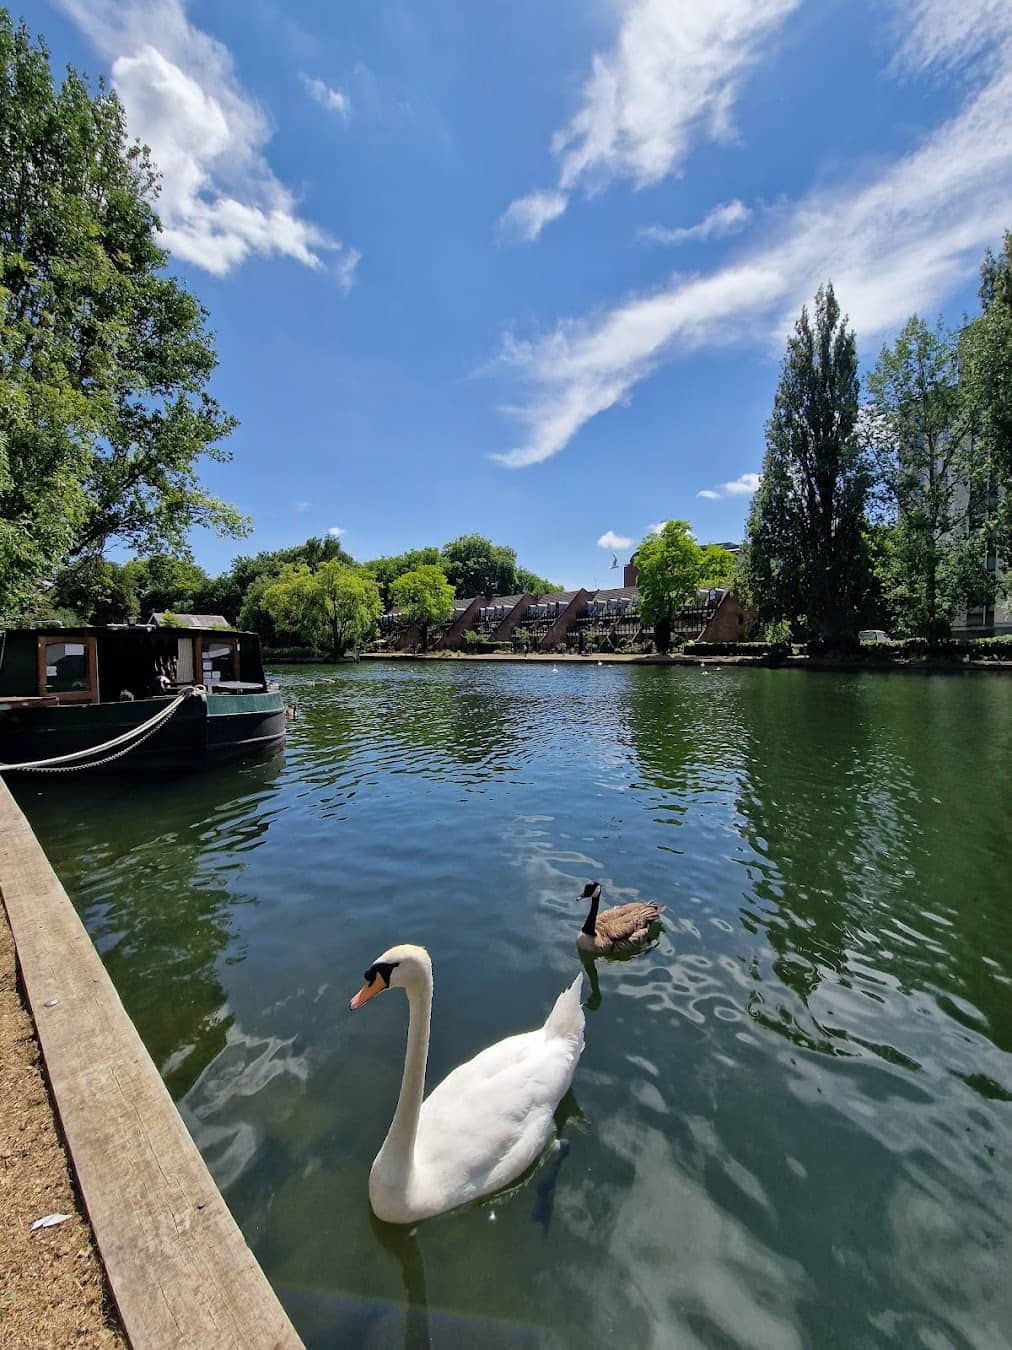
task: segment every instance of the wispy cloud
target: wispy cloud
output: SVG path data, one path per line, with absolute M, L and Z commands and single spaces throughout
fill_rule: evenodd
M 715 500 L 730 496 L 752 495 L 758 489 L 761 476 L 757 473 L 744 473 L 736 479 L 722 484 L 715 488 L 702 490 L 697 493 L 697 497 L 709 500 Z
M 525 429 L 521 444 L 495 458 L 510 468 L 535 464 L 559 452 L 588 420 L 626 399 L 636 384 L 678 353 L 738 343 L 779 347 L 801 306 L 828 277 L 860 338 L 866 342 L 900 325 L 913 309 L 929 310 L 974 276 L 984 248 L 999 241 L 1012 216 L 1012 19 L 993 41 L 1003 43 L 1001 59 L 980 59 L 974 68 L 979 83 L 956 115 L 924 139 L 919 147 L 867 177 L 814 193 L 767 216 L 762 237 L 717 270 L 675 277 L 649 294 L 636 295 L 591 318 L 561 320 L 551 332 L 528 342 L 507 336 L 499 359 L 523 381 L 525 397 L 510 401 Z M 937 62 L 937 29 L 924 26 L 925 58 Z M 923 0 L 917 13 L 925 19 L 945 12 L 939 0 Z M 973 0 L 982 13 L 989 0 Z
M 659 535 L 662 532 L 668 521 L 664 520 L 648 525 L 648 532 Z
M 695 0 L 622 0 L 620 26 L 613 48 L 594 56 L 579 108 L 567 126 L 554 135 L 551 148 L 560 165 L 555 193 L 534 193 L 511 204 L 501 221 L 504 225 L 517 208 L 528 227 L 516 237 L 534 240 L 545 224 L 561 215 L 577 186 L 593 192 L 622 177 L 640 188 L 679 171 L 692 145 L 702 138 L 725 143 L 735 138 L 734 109 L 748 71 L 761 60 L 769 40 L 801 0 L 710 0 L 704 5 Z M 532 198 L 552 200 L 550 213 L 528 209 Z
M 293 505 L 296 512 L 302 513 L 308 510 L 311 506 L 311 502 L 307 500 L 298 500 Z
M 327 533 L 331 538 L 337 539 L 346 533 L 345 529 L 341 527 L 333 526 L 328 528 Z
M 632 538 L 617 534 L 613 530 L 608 530 L 598 538 L 597 543 L 598 547 L 610 550 L 621 549 L 625 549 L 631 546 L 633 542 Z
M 309 94 L 316 102 L 329 111 L 339 114 L 344 120 L 348 119 L 350 112 L 350 99 L 346 93 L 330 86 L 321 79 L 302 74 L 301 78 L 304 86 Z
M 125 106 L 130 134 L 149 145 L 163 179 L 158 207 L 163 224 L 163 240 L 176 256 L 222 276 L 254 254 L 286 256 L 312 268 L 320 267 L 328 252 L 341 259 L 345 248 L 320 227 L 302 216 L 292 193 L 276 177 L 262 152 L 272 133 L 266 115 L 239 82 L 228 48 L 189 21 L 183 0 L 55 0 L 110 64 L 111 79 Z
M 499 220 L 499 227 L 502 237 L 508 240 L 531 241 L 537 237 L 545 225 L 565 212 L 568 198 L 558 191 L 541 191 L 537 190 L 512 202 Z
M 751 218 L 752 210 L 737 198 L 712 210 L 697 224 L 689 227 L 678 227 L 648 226 L 638 231 L 638 237 L 651 242 L 669 245 L 720 238 L 739 232 Z

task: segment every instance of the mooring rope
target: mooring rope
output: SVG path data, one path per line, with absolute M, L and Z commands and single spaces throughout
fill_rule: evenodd
M 21 763 L 0 764 L 0 771 L 68 772 L 101 766 L 124 756 L 152 735 L 169 720 L 182 704 L 191 697 L 206 699 L 207 689 L 202 685 L 195 685 L 184 690 L 144 723 L 103 744 L 43 760 Z M 102 755 L 103 759 L 93 759 L 97 755 Z

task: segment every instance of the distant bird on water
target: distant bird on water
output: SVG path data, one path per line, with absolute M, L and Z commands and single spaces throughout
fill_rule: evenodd
M 631 903 L 610 908 L 599 914 L 601 887 L 598 882 L 591 881 L 586 884 L 579 900 L 591 900 L 591 907 L 586 921 L 577 938 L 577 945 L 581 950 L 597 955 L 619 954 L 633 951 L 647 940 L 652 925 L 657 922 L 665 907 L 652 901 Z

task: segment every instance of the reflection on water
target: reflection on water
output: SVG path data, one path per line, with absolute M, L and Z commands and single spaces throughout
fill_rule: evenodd
M 444 665 L 293 669 L 281 677 L 301 708 L 284 759 L 176 782 L 20 785 L 18 792 L 247 1237 L 310 1346 L 575 1347 L 630 1340 L 648 1347 L 1002 1346 L 1011 1342 L 1012 944 L 1006 838 L 1012 811 L 1012 682 L 1002 678 L 857 676 L 765 671 Z M 366 1178 L 397 1101 L 407 1009 L 400 995 L 377 1001 L 354 1020 L 345 1010 L 365 963 L 396 940 L 427 944 L 436 964 L 429 1083 L 489 1043 L 537 1024 L 581 964 L 574 940 L 586 913 L 575 899 L 587 878 L 600 878 L 609 904 L 653 898 L 668 906 L 656 943 L 629 961 L 583 960 L 588 1049 L 557 1121 L 559 1144 L 515 1191 L 407 1231 L 376 1223 L 368 1209 Z

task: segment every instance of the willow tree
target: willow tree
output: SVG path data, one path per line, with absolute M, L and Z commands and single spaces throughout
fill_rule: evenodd
M 766 432 L 767 445 L 760 484 L 750 510 L 741 569 L 743 588 L 761 620 L 787 622 L 804 636 L 820 636 L 833 643 L 852 634 L 867 584 L 868 571 L 864 534 L 865 508 L 872 479 L 867 459 L 856 434 L 859 409 L 859 388 L 856 345 L 830 284 L 816 293 L 814 325 L 805 306 L 789 343 Z
M 184 552 L 189 528 L 201 524 L 231 535 L 244 532 L 247 523 L 235 509 L 205 492 L 196 475 L 197 460 L 230 458 L 219 443 L 236 425 L 206 390 L 216 362 L 205 310 L 181 284 L 164 272 L 168 254 L 158 245 L 157 172 L 146 150 L 128 139 L 123 108 L 115 94 L 100 85 L 96 93 L 71 69 L 58 89 L 52 80 L 47 49 L 0 8 L 0 616 L 12 616 L 31 606 L 41 588 L 68 559 L 100 553 L 112 539 L 141 552 Z
M 381 612 L 379 588 L 373 577 L 361 569 L 335 559 L 321 563 L 314 571 L 305 563 L 286 564 L 277 578 L 264 590 L 261 603 L 279 630 L 295 632 L 302 641 L 337 658 L 358 645 L 373 633 Z

